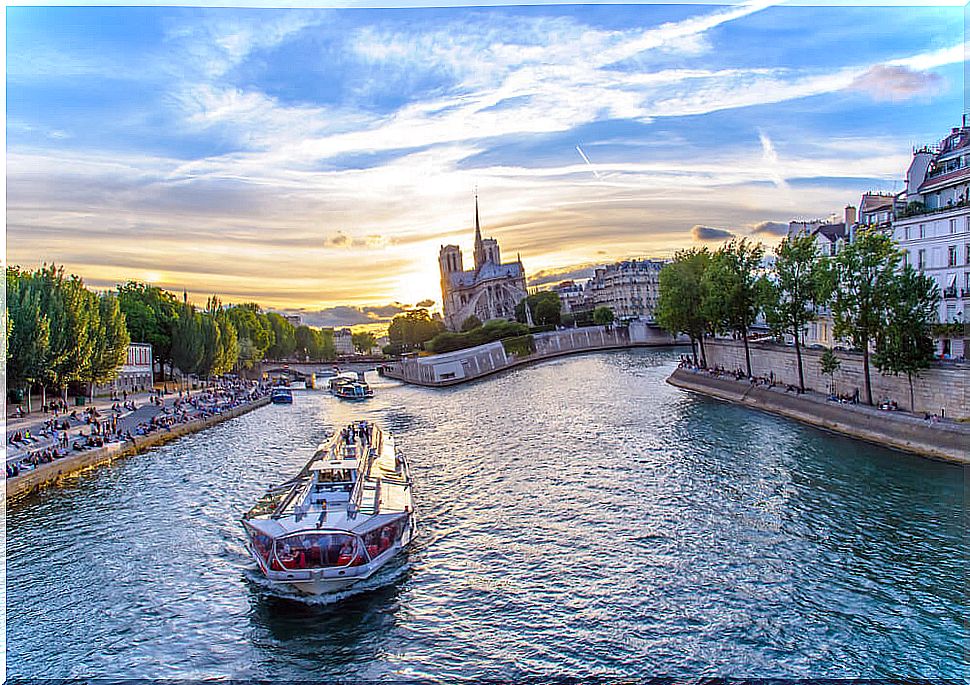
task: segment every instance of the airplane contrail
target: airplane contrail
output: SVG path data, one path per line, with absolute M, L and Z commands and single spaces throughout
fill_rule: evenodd
M 590 160 L 586 154 L 578 144 L 575 147 L 577 151 L 585 162 L 590 168 L 592 172 L 597 179 L 601 179 L 601 176 L 593 166 Z

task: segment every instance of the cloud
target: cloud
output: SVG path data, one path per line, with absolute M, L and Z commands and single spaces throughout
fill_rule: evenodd
M 701 225 L 694 225 L 690 231 L 692 238 L 697 241 L 719 241 L 733 238 L 735 234 L 729 230 Z
M 393 304 L 361 307 L 343 305 L 317 310 L 300 310 L 294 313 L 299 313 L 306 324 L 321 327 L 344 327 L 364 324 L 387 323 L 397 314 L 407 310 L 409 306 L 398 303 Z
M 922 96 L 929 97 L 937 94 L 944 88 L 945 82 L 942 76 L 932 72 L 916 71 L 905 66 L 876 65 L 857 77 L 851 84 L 852 89 L 864 92 L 877 101 L 900 101 L 912 99 Z
M 788 232 L 788 224 L 779 222 L 769 221 L 762 221 L 751 226 L 749 231 L 751 235 L 778 236 L 785 236 Z
M 591 278 L 594 274 L 595 268 L 602 265 L 598 263 L 587 263 L 577 264 L 554 268 L 540 270 L 529 277 L 528 282 L 530 286 L 537 286 L 560 282 L 566 280 L 585 280 Z

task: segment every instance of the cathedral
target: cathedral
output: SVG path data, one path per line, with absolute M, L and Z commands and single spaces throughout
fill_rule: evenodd
M 482 238 L 479 215 L 477 194 L 475 204 L 475 229 L 474 270 L 464 271 L 462 254 L 459 246 L 447 245 L 440 248 L 439 259 L 444 317 L 447 328 L 458 331 L 465 320 L 473 315 L 483 322 L 496 318 L 515 319 L 515 306 L 527 296 L 526 277 L 521 260 L 505 263 L 501 262 L 499 246 L 494 238 Z

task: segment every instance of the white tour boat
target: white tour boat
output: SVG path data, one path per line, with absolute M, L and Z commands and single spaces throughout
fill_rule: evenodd
M 393 438 L 373 423 L 358 421 L 344 428 L 327 445 L 321 445 L 295 478 L 267 492 L 243 518 L 250 553 L 267 579 L 291 587 L 304 594 L 317 595 L 344 589 L 371 576 L 407 546 L 416 533 L 409 467 L 404 457 L 396 453 Z

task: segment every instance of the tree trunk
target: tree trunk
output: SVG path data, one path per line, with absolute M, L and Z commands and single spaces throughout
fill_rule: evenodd
M 704 345 L 704 334 L 702 333 L 699 339 L 699 344 L 701 355 L 701 367 L 706 369 L 708 367 L 706 359 L 706 353 Z
M 26 413 L 29 414 L 31 410 L 31 403 L 30 399 L 32 386 L 29 382 L 26 385 L 25 399 Z
M 46 406 L 47 402 L 46 401 L 46 386 L 42 381 L 41 386 L 41 391 L 42 407 Z
M 873 404 L 872 399 L 870 378 L 869 357 L 869 349 L 868 340 L 864 340 L 863 345 L 864 380 L 866 400 L 867 404 L 871 406 Z
M 744 345 L 746 364 L 747 377 L 750 378 L 752 377 L 751 366 L 750 354 L 748 341 L 747 334 L 747 330 L 743 329 L 741 333 Z
M 803 374 L 803 365 L 800 344 L 796 329 L 795 342 L 795 347 L 799 381 L 799 389 L 802 394 L 805 390 Z
M 693 361 L 694 365 L 697 366 L 698 359 L 697 352 L 697 342 L 694 336 L 692 334 L 690 337 L 692 351 Z
M 909 383 L 911 404 L 911 412 L 915 414 L 915 408 L 914 391 L 912 375 L 913 374 L 909 373 L 907 375 Z

